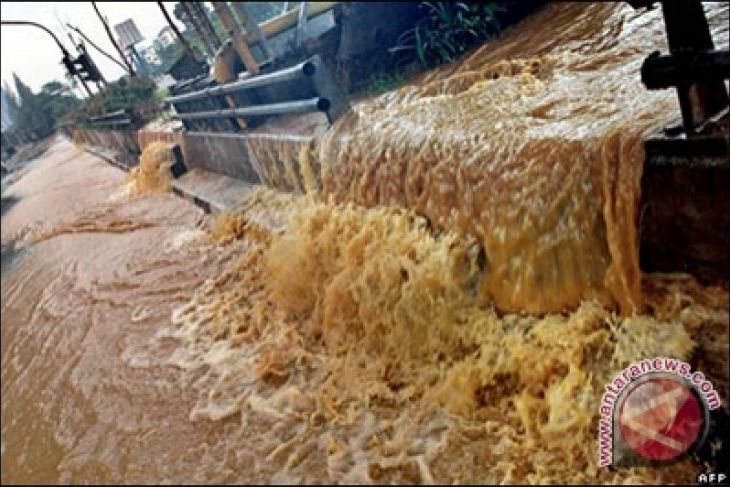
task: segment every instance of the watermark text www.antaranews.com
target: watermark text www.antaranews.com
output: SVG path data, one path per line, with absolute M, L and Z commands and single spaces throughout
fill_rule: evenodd
M 693 371 L 688 363 L 668 357 L 657 357 L 632 364 L 616 375 L 613 381 L 605 386 L 605 391 L 601 401 L 598 429 L 598 462 L 601 467 L 613 464 L 616 441 L 631 450 L 636 457 L 652 461 L 673 460 L 701 443 L 707 433 L 709 411 L 721 407 L 720 397 L 710 381 L 699 371 Z

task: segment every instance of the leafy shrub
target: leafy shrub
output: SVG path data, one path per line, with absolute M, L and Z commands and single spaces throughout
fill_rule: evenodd
M 405 82 L 405 77 L 399 72 L 392 74 L 385 72 L 379 72 L 371 77 L 371 81 L 366 91 L 367 95 L 376 95 L 395 88 L 399 86 Z
M 157 88 L 155 84 L 150 78 L 140 76 L 132 78 L 124 78 L 109 84 L 106 88 L 87 99 L 82 106 L 67 117 L 66 121 L 77 126 L 90 127 L 90 118 L 103 115 L 112 112 L 124 109 L 131 110 L 134 118 L 142 122 L 151 120 L 159 114 L 160 108 L 155 96 Z
M 497 14 L 506 10 L 497 2 L 487 2 L 422 2 L 420 6 L 426 10 L 426 14 L 413 28 L 406 31 L 399 37 L 397 45 L 390 49 L 391 53 L 411 58 L 415 57 L 424 67 L 430 67 L 447 62 L 451 62 L 471 47 L 490 38 L 500 35 L 501 27 Z
M 59 81 L 51 81 L 43 85 L 41 89 L 35 93 L 17 75 L 13 74 L 16 94 L 12 93 L 6 84 L 2 89 L 3 97 L 7 104 L 3 106 L 3 110 L 7 110 L 7 117 L 11 120 L 12 124 L 8 129 L 6 140 L 12 140 L 16 142 L 38 140 L 51 134 L 56 126 L 59 119 L 80 105 L 81 101 L 74 96 L 69 86 Z

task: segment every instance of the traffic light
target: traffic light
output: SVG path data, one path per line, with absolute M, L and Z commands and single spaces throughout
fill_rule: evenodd
M 96 66 L 91 59 L 86 53 L 82 53 L 73 61 L 74 67 L 77 74 L 85 81 L 103 81 L 103 77 Z
M 74 61 L 71 57 L 66 51 L 63 58 L 62 57 L 62 62 L 71 76 L 75 76 L 78 74 L 75 66 Z

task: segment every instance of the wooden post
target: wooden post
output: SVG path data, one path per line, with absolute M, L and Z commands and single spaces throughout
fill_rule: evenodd
M 273 52 L 269 47 L 267 38 L 261 31 L 258 24 L 253 17 L 248 11 L 245 2 L 233 2 L 234 9 L 240 21 L 243 25 L 246 33 L 245 37 L 247 41 L 252 44 L 259 41 L 266 57 L 270 60 L 273 60 Z
M 240 31 L 231 11 L 224 2 L 211 2 L 222 23 L 228 32 L 231 38 L 232 46 L 243 62 L 248 72 L 252 75 L 259 74 L 260 70 L 258 64 L 249 49 L 245 39 Z M 236 80 L 237 72 L 224 73 L 225 79 L 216 79 L 221 83 Z M 236 98 L 231 95 L 226 95 L 226 100 L 231 108 L 237 108 Z M 241 117 L 236 119 L 241 129 L 247 126 L 246 121 Z
M 702 4 L 699 0 L 676 2 L 663 0 L 662 7 L 668 45 L 673 56 L 681 56 L 714 49 L 714 45 Z M 685 130 L 689 134 L 713 115 L 727 106 L 728 102 L 728 94 L 723 80 L 700 80 L 690 84 L 680 84 L 676 86 Z
M 247 71 L 253 75 L 258 74 L 260 70 L 258 64 L 252 54 L 244 37 L 241 33 L 231 11 L 225 2 L 211 2 L 224 27 L 225 27 L 231 38 L 233 46 L 246 67 Z

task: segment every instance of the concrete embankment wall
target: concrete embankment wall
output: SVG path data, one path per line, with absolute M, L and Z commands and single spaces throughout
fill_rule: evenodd
M 99 130 L 72 129 L 63 131 L 78 145 L 99 148 L 114 153 L 115 162 L 119 165 L 129 168 L 136 166 L 141 152 L 137 137 L 137 132 L 133 130 Z
M 116 164 L 128 168 L 137 166 L 139 155 L 150 142 L 160 141 L 179 145 L 184 165 L 193 177 L 181 179 L 177 193 L 209 210 L 218 211 L 234 206 L 237 199 L 253 185 L 262 184 L 286 192 L 303 193 L 319 190 L 321 183 L 321 167 L 314 150 L 314 137 L 290 134 L 252 134 L 188 133 L 151 130 L 129 131 L 68 129 L 64 132 L 77 143 L 113 153 Z M 726 169 L 690 171 L 680 167 L 649 168 L 642 177 L 642 198 L 641 245 L 641 262 L 644 269 L 654 271 L 679 270 L 690 272 L 709 281 L 726 281 L 729 265 L 727 256 L 728 200 L 724 196 L 730 175 Z
M 286 134 L 258 134 L 190 133 L 148 130 L 133 131 L 72 129 L 65 132 L 76 143 L 113 153 L 117 163 L 128 168 L 134 167 L 138 162 L 139 155 L 150 142 L 161 141 L 180 146 L 184 165 L 189 170 L 198 169 L 222 175 L 253 184 L 263 184 L 284 191 L 301 193 L 317 189 L 320 184 L 320 167 L 312 153 L 313 136 Z

